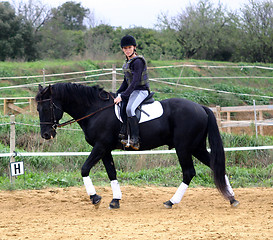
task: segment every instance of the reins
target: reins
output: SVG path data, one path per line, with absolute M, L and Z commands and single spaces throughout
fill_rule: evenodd
M 92 116 L 99 112 L 111 107 L 115 105 L 115 103 L 112 104 L 107 106 L 99 109 L 98 110 L 83 117 L 78 119 L 72 119 L 60 124 L 57 124 L 57 127 L 61 127 L 77 122 L 84 119 Z
M 113 103 L 109 105 L 101 108 L 96 111 L 85 116 L 81 118 L 77 119 L 72 119 L 60 124 L 57 124 L 57 128 L 58 126 L 59 128 L 65 126 L 82 120 L 92 116 L 99 112 L 100 112 L 115 105 L 115 103 Z M 106 92 L 108 95 L 108 97 L 106 98 L 102 98 L 101 94 L 102 90 L 99 94 L 99 96 L 102 100 L 106 101 L 110 99 L 110 95 L 113 100 L 114 98 L 110 93 Z
M 96 111 L 89 114 L 85 116 L 78 119 L 72 119 L 67 121 L 63 123 L 57 124 L 57 121 L 56 121 L 54 112 L 53 107 L 59 108 L 53 101 L 51 96 L 49 99 L 38 100 L 37 102 L 41 102 L 50 101 L 51 105 L 50 104 L 51 112 L 51 121 L 53 122 L 40 122 L 40 124 L 53 124 L 52 127 L 54 129 L 58 128 L 74 123 L 82 120 L 92 116 L 102 111 L 115 105 L 115 103 L 113 103 L 107 106 L 101 108 Z M 101 95 L 101 91 L 99 94 L 99 98 L 105 101 L 109 100 L 110 99 L 110 95 L 113 100 L 114 98 L 110 93 L 106 92 L 108 96 L 109 97 L 104 98 Z

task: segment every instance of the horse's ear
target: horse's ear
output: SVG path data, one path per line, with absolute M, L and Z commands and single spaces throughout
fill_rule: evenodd
M 39 88 L 38 89 L 40 93 L 43 89 L 42 85 L 40 83 L 39 85 Z

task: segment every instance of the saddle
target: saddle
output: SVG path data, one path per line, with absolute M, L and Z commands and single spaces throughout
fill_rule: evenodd
M 149 94 L 141 103 L 137 108 L 135 112 L 136 112 L 136 116 L 138 120 L 138 122 L 140 121 L 141 117 L 141 113 L 143 113 L 147 115 L 149 118 L 150 116 L 149 112 L 148 114 L 144 109 L 143 111 L 143 107 L 142 109 L 143 105 L 155 103 L 153 102 L 155 101 L 153 97 L 154 93 L 155 92 L 150 92 Z
M 138 108 L 136 110 L 136 115 L 139 122 L 140 123 L 146 122 L 160 117 L 163 113 L 163 108 L 160 102 L 159 101 L 155 101 L 153 97 L 154 93 L 155 92 L 151 92 L 142 102 Z M 120 107 L 117 105 L 115 105 L 115 114 L 119 121 L 123 122 L 120 116 Z

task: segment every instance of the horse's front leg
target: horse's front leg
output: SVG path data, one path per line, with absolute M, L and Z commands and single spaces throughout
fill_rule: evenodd
M 116 170 L 111 152 L 110 150 L 109 152 L 105 153 L 102 159 L 104 165 L 107 172 L 109 178 L 111 182 L 111 185 L 113 193 L 113 198 L 109 205 L 109 208 L 112 209 L 117 209 L 120 207 L 119 203 L 120 199 L 121 201 L 122 195 L 119 184 L 117 180 L 116 174 Z
M 103 157 L 105 152 L 103 146 L 97 145 L 95 145 L 92 150 L 92 151 L 83 165 L 81 170 L 81 174 L 83 178 L 83 180 L 87 193 L 90 197 L 90 199 L 93 205 L 95 205 L 96 208 L 98 208 L 101 202 L 101 196 L 97 195 L 96 192 L 95 188 L 89 175 L 91 168 Z

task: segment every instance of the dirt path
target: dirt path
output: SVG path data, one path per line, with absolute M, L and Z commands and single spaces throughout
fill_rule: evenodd
M 236 209 L 231 208 L 215 189 L 203 188 L 189 188 L 181 203 L 172 209 L 165 209 L 162 203 L 170 198 L 176 190 L 175 188 L 155 187 L 144 187 L 122 186 L 123 197 L 120 210 L 109 210 L 108 205 L 112 197 L 111 187 L 97 187 L 97 193 L 103 197 L 103 201 L 98 211 L 91 205 L 84 188 L 52 189 L 8 192 L 0 190 L 0 239 L 55 239 L 116 239 L 174 239 L 248 239 L 273 239 L 273 188 L 235 189 L 236 196 L 241 203 L 240 207 Z

